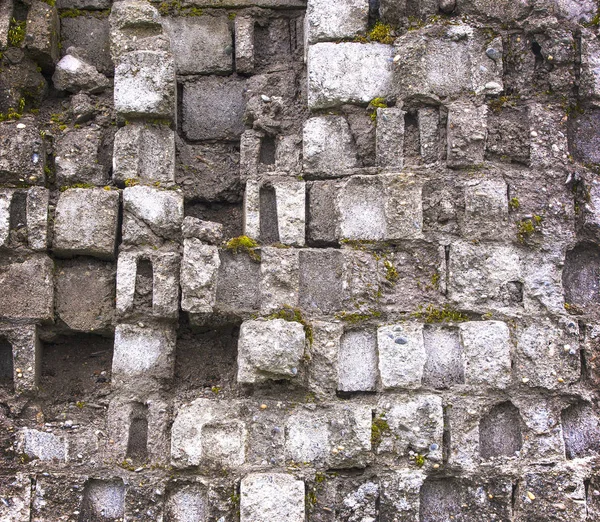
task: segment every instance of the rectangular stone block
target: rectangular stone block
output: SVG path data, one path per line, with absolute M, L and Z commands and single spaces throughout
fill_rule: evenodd
M 8 32 L 10 27 L 10 23 L 13 13 L 13 1 L 7 1 L 2 3 L 0 7 L 0 48 L 4 49 L 8 47 Z
M 32 187 L 26 191 L 15 189 L 0 189 L 0 247 L 9 248 L 29 247 L 33 250 L 46 250 L 47 246 L 48 220 L 49 190 L 41 187 Z
M 310 358 L 310 362 L 308 366 L 308 388 L 317 396 L 331 396 L 335 395 L 338 383 L 338 356 L 340 348 L 340 344 L 343 333 L 343 325 L 338 323 L 322 321 L 312 321 L 311 324 L 313 331 L 313 342 L 309 344 L 307 348 Z
M 56 181 L 59 186 L 68 186 L 80 183 L 96 185 L 106 185 L 108 180 L 108 165 L 101 164 L 101 149 L 103 145 L 104 136 L 101 128 L 93 125 L 92 126 L 79 129 L 73 129 L 59 137 L 56 143 L 56 154 L 55 158 L 56 174 Z
M 115 69 L 114 98 L 115 108 L 118 114 L 125 118 L 145 117 L 150 118 L 158 118 L 172 121 L 176 119 L 176 102 L 177 94 L 176 90 L 175 67 L 173 58 L 169 53 L 161 51 L 142 50 L 128 53 L 122 56 Z
M 238 344 L 238 366 L 237 381 L 241 383 L 255 383 L 270 380 L 288 379 L 296 380 L 300 372 L 302 360 L 305 350 L 305 333 L 304 326 L 297 322 L 280 319 L 273 319 L 265 321 L 247 321 L 242 324 Z
M 172 252 L 123 252 L 119 254 L 117 268 L 116 311 L 120 318 L 138 318 L 151 317 L 167 319 L 177 319 L 179 310 L 179 289 L 180 257 L 178 253 Z
M 135 389 L 153 381 L 165 381 L 173 378 L 176 337 L 175 327 L 164 325 L 140 325 L 119 324 L 115 329 L 114 352 L 112 368 L 112 380 L 114 388 L 131 387 Z
M 208 140 L 212 139 L 229 140 L 238 140 L 244 131 L 243 116 L 246 104 L 244 98 L 245 80 L 227 77 L 202 77 L 191 81 L 185 82 L 183 88 L 182 111 L 182 129 L 185 136 L 190 140 Z
M 325 0 L 309 0 L 307 7 L 307 35 L 308 43 L 312 44 L 321 41 L 348 39 L 352 39 L 366 32 L 369 15 L 369 0 L 355 0 L 338 3 L 332 3 Z
M 209 510 L 208 501 L 208 489 L 201 484 L 193 484 L 179 484 L 174 487 L 169 487 L 168 493 L 165 502 L 165 512 L 166 520 L 172 520 L 176 522 L 188 520 L 204 520 L 208 515 Z
M 253 473 L 248 475 L 241 481 L 240 496 L 240 522 L 271 522 L 275 520 L 282 522 L 305 522 L 305 487 L 303 481 L 297 480 L 291 475 L 279 473 Z
M 439 161 L 441 149 L 440 138 L 440 114 L 438 108 L 428 107 L 418 109 L 418 123 L 420 150 L 422 161 L 426 164 L 434 163 Z
M 447 165 L 451 168 L 463 168 L 482 164 L 484 160 L 485 148 L 487 133 L 487 112 L 488 108 L 485 104 L 478 107 L 470 103 L 460 102 L 453 102 L 448 108 L 447 143 Z
M 181 228 L 184 216 L 184 199 L 182 191 L 164 190 L 150 186 L 138 185 L 131 187 L 127 187 L 123 192 L 123 223 L 122 230 L 124 243 L 134 245 L 145 245 L 160 246 L 165 242 L 180 240 L 181 235 Z
M 41 2 L 35 2 L 30 7 L 27 14 L 27 19 L 25 39 L 25 46 L 37 63 L 43 68 L 50 71 L 54 65 L 58 60 L 59 56 L 59 44 L 60 24 L 57 10 L 55 6 L 46 4 Z
M 459 327 L 460 339 L 464 352 L 465 365 L 464 369 L 465 383 L 476 386 L 487 386 L 502 389 L 506 388 L 511 382 L 511 350 L 510 333 L 506 323 L 498 321 L 479 321 L 462 323 Z
M 27 117 L 15 121 L 0 122 L 0 183 L 6 186 L 21 186 L 25 183 L 31 185 L 42 185 L 46 182 L 44 169 L 46 162 L 46 152 L 45 143 L 40 134 L 40 130 L 34 119 Z
M 171 44 L 171 49 L 174 55 L 177 74 L 183 75 L 196 74 L 230 74 L 233 69 L 233 44 L 228 17 L 224 16 L 209 16 L 173 17 L 165 19 L 166 32 L 170 36 Z
M 247 432 L 245 423 L 242 419 L 241 404 L 235 400 L 227 403 L 200 398 L 182 406 L 178 409 L 171 431 L 171 457 L 172 465 L 179 469 L 199 466 L 204 469 L 232 469 L 243 465 L 246 461 Z
M 304 169 L 311 171 L 320 172 L 333 177 L 344 170 L 358 166 L 355 143 L 347 120 L 342 116 L 319 116 L 307 119 L 303 128 L 303 153 Z
M 142 181 L 152 182 L 167 183 L 175 181 L 175 133 L 166 125 L 153 125 L 137 123 L 131 123 L 120 128 L 115 135 L 114 141 L 113 164 L 113 179 L 118 183 L 124 183 L 129 179 L 138 179 Z
M 437 389 L 445 389 L 465 382 L 464 371 L 465 360 L 463 347 L 460 343 L 458 331 L 455 327 L 442 327 L 426 326 L 423 331 L 425 351 L 427 355 L 423 373 L 423 385 Z
M 20 261 L 4 264 L 0 269 L 0 318 L 13 320 L 26 319 L 31 319 L 39 321 L 52 321 L 54 316 L 54 284 L 53 279 L 54 263 L 47 255 L 38 254 Z
M 86 255 L 107 259 L 114 258 L 116 243 L 120 196 L 117 191 L 107 191 L 102 188 L 86 189 L 76 188 L 66 190 L 60 194 L 56 208 L 53 245 L 54 253 L 61 256 Z
M 508 188 L 506 182 L 502 179 L 482 179 L 473 181 L 468 181 L 464 189 L 465 199 L 465 217 L 463 227 L 463 233 L 466 237 L 495 239 L 502 236 L 508 227 Z
M 388 96 L 392 89 L 392 73 L 393 47 L 389 45 L 374 43 L 367 44 L 355 43 L 319 43 L 309 47 L 307 59 L 308 75 L 308 105 L 311 110 L 337 106 L 347 103 L 366 104 L 375 98 Z
M 48 246 L 48 215 L 50 190 L 40 187 L 33 187 L 28 190 L 26 207 L 27 217 L 27 231 L 29 247 L 33 250 L 42 251 L 46 250 Z
M 245 16 L 237 16 L 235 20 L 235 64 L 236 72 L 243 74 L 250 74 L 253 72 L 255 63 L 254 56 L 254 26 L 255 22 L 253 18 Z
M 377 346 L 377 337 L 374 331 L 366 330 L 360 331 L 346 331 L 341 339 L 338 361 L 338 390 L 345 392 L 368 391 L 375 391 L 377 386 L 378 367 Z
M 300 271 L 300 307 L 304 310 L 312 312 L 331 313 L 341 309 L 344 291 L 342 286 L 343 264 L 342 253 L 336 249 L 317 249 L 313 250 L 301 250 L 299 255 Z
M 405 111 L 395 108 L 377 108 L 376 131 L 376 150 L 377 164 L 382 167 L 402 169 L 404 162 Z
M 65 462 L 67 458 L 67 444 L 63 438 L 53 434 L 33 429 L 24 428 L 19 434 L 19 448 L 21 453 L 25 454 L 30 460 L 38 459 L 42 461 L 60 461 Z
M 220 263 L 219 251 L 216 246 L 203 244 L 199 239 L 185 239 L 181 270 L 182 310 L 192 313 L 211 313 L 216 303 L 216 292 L 217 276 Z
M 260 292 L 256 290 L 260 287 L 260 263 L 253 259 L 245 253 L 236 253 L 220 250 L 220 257 L 221 263 L 219 269 L 217 283 L 217 310 L 229 313 L 237 313 L 241 311 L 257 311 L 260 307 Z
M 339 215 L 336 203 L 336 198 L 338 190 L 338 186 L 336 182 L 328 181 L 315 181 L 307 183 L 308 196 L 307 240 L 311 246 L 323 246 L 337 242 L 336 225 L 339 220 Z
M 3 323 L 0 327 L 0 342 L 5 340 L 5 344 L 10 349 L 10 353 L 3 353 L 2 366 L 2 374 L 4 378 L 12 382 L 12 387 L 17 394 L 36 391 L 41 373 L 41 355 L 42 346 L 38 336 L 37 327 L 33 325 L 14 326 Z
M 297 307 L 299 296 L 299 253 L 297 249 L 283 249 L 275 247 L 262 247 L 261 252 L 261 310 L 267 313 L 282 309 L 286 306 Z
M 384 389 L 413 389 L 420 388 L 426 359 L 426 353 L 423 340 L 423 325 L 406 323 L 395 325 L 380 327 L 377 332 L 378 364 L 381 383 Z

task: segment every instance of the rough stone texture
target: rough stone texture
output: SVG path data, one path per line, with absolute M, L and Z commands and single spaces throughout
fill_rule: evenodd
M 33 1 L 27 15 L 27 20 L 25 37 L 26 47 L 38 64 L 47 70 L 51 69 L 58 59 L 59 55 L 59 39 L 60 27 L 58 14 L 55 7 L 40 1 Z
M 11 186 L 25 184 L 43 184 L 45 180 L 46 149 L 44 140 L 40 137 L 40 130 L 35 121 L 29 117 L 20 122 L 10 121 L 0 123 L 0 179 L 2 183 Z
M 341 340 L 338 361 L 339 368 L 338 381 L 338 389 L 345 392 L 364 391 L 375 391 L 377 382 L 377 338 L 374 332 L 366 331 L 351 331 L 345 333 Z
M 264 381 L 271 379 L 292 379 L 297 377 L 300 370 L 301 360 L 304 354 L 305 346 L 305 338 L 304 327 L 299 323 L 286 321 L 282 319 L 273 319 L 268 321 L 249 321 L 242 324 L 238 347 L 238 368 L 237 381 L 243 383 L 252 383 Z
M 86 189 L 74 188 L 62 192 L 57 203 L 54 230 L 53 249 L 56 254 L 65 256 L 80 255 L 89 255 L 101 258 L 113 259 L 115 252 L 120 197 L 117 192 L 100 189 Z
M 335 175 L 341 170 L 357 167 L 357 161 L 354 141 L 347 121 L 341 116 L 311 117 L 305 123 L 303 131 L 303 156 L 304 166 L 306 170 L 322 172 Z
M 99 93 L 107 89 L 110 84 L 109 80 L 94 67 L 80 58 L 71 51 L 61 59 L 56 66 L 56 69 L 52 78 L 54 84 L 57 89 L 77 93 L 81 92 L 86 93 Z
M 291 475 L 281 474 L 260 474 L 256 473 L 247 476 L 242 481 L 240 491 L 240 522 L 266 522 L 272 520 L 279 520 L 283 522 L 302 522 L 305 518 L 304 485 L 302 481 L 296 480 Z
M 108 180 L 108 166 L 102 164 L 102 149 L 104 138 L 102 129 L 96 126 L 90 126 L 80 129 L 75 129 L 63 135 L 56 143 L 56 154 L 55 158 L 56 180 L 62 186 L 69 186 L 81 183 L 96 185 L 105 185 Z
M 320 43 L 309 47 L 307 61 L 308 73 L 308 104 L 311 109 L 315 109 L 339 106 L 344 103 L 368 104 L 374 98 L 387 96 L 391 93 L 392 85 L 392 68 L 393 48 L 388 45 L 374 43 L 370 44 L 350 43 Z
M 193 313 L 211 313 L 216 302 L 216 283 L 220 260 L 217 246 L 203 244 L 200 239 L 191 238 L 184 240 L 184 247 L 181 270 L 182 310 Z
M 369 2 L 365 0 L 354 0 L 350 2 L 338 3 L 333 4 L 324 0 L 310 0 L 307 9 L 308 42 L 313 44 L 319 41 L 338 40 L 346 38 L 351 39 L 366 32 L 369 13 Z
M 379 328 L 377 334 L 377 344 L 379 359 L 379 371 L 382 385 L 384 389 L 404 388 L 419 388 L 421 384 L 426 357 L 423 339 L 422 325 L 405 324 L 407 325 L 396 325 Z

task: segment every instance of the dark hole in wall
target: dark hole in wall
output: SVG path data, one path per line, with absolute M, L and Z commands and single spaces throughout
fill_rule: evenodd
M 116 522 L 122 520 L 124 516 L 125 494 L 125 486 L 122 480 L 118 479 L 112 480 L 103 480 L 91 479 L 86 482 L 84 489 L 83 499 L 78 520 L 78 522 Z
M 276 142 L 274 137 L 266 136 L 261 139 L 259 162 L 265 165 L 274 165 L 276 160 Z
M 369 22 L 369 26 L 373 26 L 380 18 L 380 0 L 369 0 L 369 15 L 368 20 Z
M 11 242 L 15 243 L 20 242 L 25 242 L 27 239 L 27 193 L 23 192 L 14 192 L 11 202 L 10 209 L 10 223 L 9 228 L 11 236 Z
M 291 25 L 295 24 L 295 20 L 290 20 L 282 18 L 277 19 L 263 20 L 256 22 L 254 30 L 255 68 L 260 69 L 272 66 L 276 63 L 289 62 L 291 58 L 295 46 L 292 42 L 292 35 L 296 32 L 292 30 Z
M 481 419 L 479 427 L 479 434 L 480 454 L 483 459 L 488 459 L 493 457 L 508 456 L 515 456 L 515 452 L 520 451 L 522 447 L 522 435 L 521 430 L 522 420 L 518 409 L 511 402 L 504 402 L 493 407 L 488 414 Z
M 139 403 L 133 403 L 131 412 L 126 456 L 136 462 L 143 462 L 147 460 L 148 456 L 148 450 L 147 446 L 148 440 L 148 409 L 147 405 Z
M 423 331 L 424 345 L 427 357 L 424 369 L 422 384 L 428 386 L 438 389 L 444 389 L 456 384 L 460 384 L 464 383 L 463 349 L 459 339 L 458 328 L 449 328 L 426 326 Z
M 218 203 L 205 203 L 195 202 L 185 204 L 185 216 L 195 217 L 202 220 L 220 223 L 223 225 L 223 234 L 225 239 L 236 237 L 242 235 L 242 204 Z
M 218 394 L 235 385 L 237 369 L 237 353 L 239 330 L 237 326 L 232 325 L 203 331 L 193 331 L 189 329 L 182 329 L 177 340 L 175 367 L 175 382 L 178 389 L 178 397 L 189 391 L 191 399 L 196 396 L 199 389 L 218 387 Z
M 590 405 L 583 403 L 579 403 L 571 406 L 562 411 L 561 416 L 566 455 L 567 459 L 571 459 L 590 456 L 590 454 L 600 452 L 600 423 L 598 417 Z
M 110 384 L 114 339 L 89 334 L 63 335 L 52 342 L 44 342 L 42 352 L 42 367 L 40 385 L 42 395 L 52 399 L 57 408 L 62 408 L 61 401 L 85 401 L 103 394 L 110 388 Z
M 5 337 L 0 337 L 0 386 L 12 389 L 14 385 L 14 378 L 13 355 L 12 346 Z
M 134 308 L 136 312 L 145 311 L 149 312 L 152 310 L 153 300 L 153 269 L 152 262 L 148 259 L 143 258 L 138 259 L 136 277 L 134 299 Z
M 404 154 L 405 161 L 413 163 L 419 162 L 421 158 L 420 136 L 417 110 L 409 110 L 405 116 Z
M 420 514 L 419 518 L 420 522 L 447 522 L 451 513 L 459 520 L 461 510 L 460 485 L 455 479 L 444 479 L 442 480 L 426 480 L 423 484 L 420 491 Z
M 274 187 L 262 186 L 259 193 L 260 205 L 260 240 L 262 244 L 270 244 L 279 242 L 279 232 L 277 210 L 277 206 L 276 193 Z
M 564 290 L 565 302 L 571 305 L 574 305 L 587 311 L 594 311 L 600 301 L 600 249 L 597 245 L 590 243 L 580 243 L 573 249 L 567 252 L 562 277 L 562 281 Z

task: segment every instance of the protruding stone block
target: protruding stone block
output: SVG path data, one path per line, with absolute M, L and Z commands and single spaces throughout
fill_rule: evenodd
M 423 325 L 407 323 L 381 327 L 377 331 L 377 342 L 379 358 L 379 372 L 383 389 L 406 388 L 410 389 L 419 388 L 423 377 L 423 372 L 426 359 L 426 354 L 423 339 Z
M 119 256 L 117 270 L 116 310 L 119 317 L 151 317 L 173 319 L 178 318 L 179 304 L 179 269 L 180 257 L 178 253 L 172 252 L 122 252 Z
M 184 216 L 184 200 L 183 195 L 180 191 L 164 190 L 154 187 L 138 185 L 126 188 L 123 192 L 123 239 L 125 243 L 138 245 L 147 244 L 159 246 L 166 241 L 178 240 L 181 235 L 181 227 Z
M 237 16 L 235 20 L 235 68 L 238 73 L 249 74 L 253 72 L 254 68 L 254 19 L 246 16 Z
M 326 0 L 309 0 L 307 8 L 307 19 L 308 43 L 312 44 L 320 41 L 350 39 L 365 33 L 367 27 L 369 15 L 369 0 L 354 0 L 338 3 L 332 3 Z
M 392 72 L 393 46 L 376 43 L 367 44 L 357 43 L 319 43 L 309 47 L 307 60 L 308 64 L 308 104 L 310 109 L 315 109 L 339 106 L 345 103 L 367 104 L 375 98 L 388 96 L 392 89 Z
M 48 245 L 48 218 L 49 198 L 50 194 L 49 190 L 41 187 L 33 187 L 28 190 L 26 207 L 27 217 L 27 229 L 29 246 L 32 250 L 43 251 L 47 249 Z
M 196 16 L 188 17 L 182 16 L 165 19 L 166 31 L 171 40 L 171 48 L 174 56 L 177 73 L 181 75 L 198 74 L 228 74 L 232 72 L 233 66 L 233 44 L 228 17 L 224 16 Z
M 293 379 L 299 374 L 305 349 L 305 334 L 303 325 L 299 323 L 286 321 L 282 319 L 274 319 L 265 321 L 246 321 L 241 325 L 238 347 L 238 371 L 237 380 L 241 383 L 253 383 L 266 381 L 272 379 Z
M 487 131 L 487 105 L 476 106 L 468 102 L 453 102 L 448 109 L 447 144 L 447 165 L 452 168 L 463 168 L 482 164 L 484 160 Z
M 20 186 L 24 183 L 33 185 L 44 184 L 45 180 L 46 149 L 44 140 L 40 137 L 40 129 L 32 118 L 25 117 L 17 122 L 12 121 L 0 122 L 0 184 L 11 186 Z
M 220 264 L 219 252 L 216 246 L 203 244 L 199 239 L 185 239 L 181 270 L 182 310 L 192 313 L 211 313 L 216 303 L 216 287 L 218 271 Z
M 55 254 L 63 256 L 82 255 L 89 255 L 101 258 L 112 259 L 115 253 L 120 196 L 118 192 L 105 190 L 101 188 L 93 189 L 83 189 L 77 188 L 67 190 L 61 193 L 56 207 L 53 247 Z
M 476 386 L 486 386 L 503 389 L 511 383 L 511 350 L 510 333 L 506 323 L 498 321 L 476 321 L 463 323 L 459 327 L 461 343 L 463 347 L 465 362 L 465 383 Z
M 69 48 L 68 52 L 58 63 L 52 78 L 54 85 L 58 90 L 65 91 L 72 93 L 88 93 L 97 94 L 106 90 L 110 85 L 110 81 L 92 65 L 87 62 L 80 53 L 73 48 Z
M 8 249 L 26 245 L 33 250 L 47 250 L 48 216 L 49 190 L 41 187 L 32 187 L 26 191 L 16 189 L 0 189 L 0 246 Z
M 311 312 L 330 313 L 341 310 L 344 290 L 342 279 L 342 273 L 344 260 L 341 251 L 337 249 L 316 249 L 312 250 L 303 250 L 299 251 L 300 275 L 300 307 Z
M 165 503 L 165 508 L 166 520 L 172 520 L 176 522 L 190 520 L 204 520 L 208 515 L 208 497 L 206 488 L 199 484 L 184 484 L 170 490 Z
M 289 306 L 294 307 L 298 306 L 299 292 L 299 253 L 297 249 L 283 249 L 275 247 L 262 247 L 261 252 L 261 309 L 268 313 Z
M 305 522 L 305 487 L 303 481 L 297 480 L 290 475 L 274 473 L 268 474 L 253 473 L 245 477 L 241 483 L 240 522 L 271 522 L 275 520 L 282 522 Z
M 502 179 L 482 179 L 467 182 L 464 192 L 465 196 L 465 218 L 463 228 L 465 236 L 473 237 L 477 239 L 482 238 L 492 239 L 501 236 L 505 232 L 508 225 L 508 192 L 506 182 Z
M 115 330 L 114 353 L 112 371 L 113 385 L 117 387 L 126 386 L 131 386 L 135 387 L 142 386 L 144 382 L 155 380 L 164 381 L 173 378 L 176 335 L 174 327 L 164 325 L 160 326 L 119 324 Z
M 36 391 L 41 373 L 41 365 L 42 347 L 38 337 L 36 326 L 30 325 L 13 326 L 3 323 L 0 327 L 0 339 L 5 341 L 10 349 L 10 354 L 3 352 L 2 370 L 3 377 L 13 382 L 13 389 L 17 394 Z
M 304 169 L 320 172 L 334 176 L 345 169 L 350 169 L 357 166 L 356 147 L 347 120 L 342 116 L 320 116 L 307 119 L 304 125 L 303 136 L 303 151 Z
M 55 64 L 59 57 L 60 23 L 56 7 L 40 1 L 33 2 L 27 14 L 27 21 L 25 39 L 26 46 L 29 51 L 38 64 L 44 68 L 49 69 Z
M 338 390 L 344 392 L 367 391 L 375 391 L 377 383 L 377 337 L 375 331 L 365 330 L 348 331 L 342 336 L 338 361 Z
M 164 119 L 170 121 L 175 120 L 176 92 L 175 66 L 173 57 L 168 52 L 143 50 L 128 53 L 122 57 L 115 70 L 115 82 L 114 95 L 115 109 L 120 116 L 127 118 L 143 117 Z
M 175 181 L 175 133 L 166 125 L 152 125 L 137 123 L 132 123 L 119 129 L 115 135 L 114 142 L 113 165 L 113 179 L 120 184 L 129 179 L 138 179 L 142 181 L 166 183 Z
M 185 468 L 197 466 L 222 469 L 239 467 L 244 464 L 246 457 L 246 446 L 247 432 L 245 424 L 240 418 L 240 405 L 236 402 L 227 404 L 201 398 L 183 406 L 179 409 L 171 430 L 171 457 L 173 465 L 178 468 Z

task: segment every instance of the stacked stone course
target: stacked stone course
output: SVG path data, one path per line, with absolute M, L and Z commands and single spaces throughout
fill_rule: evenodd
M 8 521 L 322 522 L 563 521 L 600 521 L 599 313 L 600 287 L 599 137 L 600 133 L 599 4 L 590 0 L 9 0 L 0 5 L 0 519 Z

